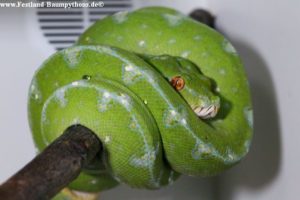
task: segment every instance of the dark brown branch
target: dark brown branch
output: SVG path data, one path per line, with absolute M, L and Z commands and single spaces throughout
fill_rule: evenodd
M 205 24 L 212 28 L 215 28 L 215 17 L 208 11 L 204 9 L 196 9 L 192 11 L 189 15 L 189 16 L 195 20 Z
M 81 169 L 87 165 L 96 155 L 102 148 L 101 143 L 95 134 L 90 130 L 80 125 L 76 125 L 69 128 L 58 138 L 28 164 L 3 184 L 0 187 L 0 199 L 11 200 L 26 200 L 49 199 L 56 195 L 60 190 L 66 186 L 79 175 Z

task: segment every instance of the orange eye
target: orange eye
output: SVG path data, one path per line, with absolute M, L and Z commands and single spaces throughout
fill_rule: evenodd
M 178 91 L 182 90 L 184 88 L 185 84 L 185 82 L 181 76 L 176 76 L 172 78 L 171 81 L 172 86 Z

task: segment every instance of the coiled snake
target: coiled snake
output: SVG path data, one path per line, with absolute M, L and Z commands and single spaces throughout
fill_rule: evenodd
M 40 150 L 60 135 L 70 125 L 81 124 L 95 132 L 103 143 L 105 151 L 99 164 L 83 171 L 69 187 L 80 191 L 95 192 L 113 187 L 119 182 L 126 183 L 133 187 L 154 189 L 171 183 L 181 174 L 196 176 L 209 176 L 217 174 L 239 162 L 247 154 L 252 136 L 252 109 L 247 80 L 240 59 L 235 50 L 228 40 L 214 30 L 172 9 L 160 7 L 149 7 L 130 12 L 121 12 L 98 21 L 82 34 L 76 45 L 58 52 L 45 61 L 35 74 L 30 87 L 29 102 L 29 119 L 35 142 Z

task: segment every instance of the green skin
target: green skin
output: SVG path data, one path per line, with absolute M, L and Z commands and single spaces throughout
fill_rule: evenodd
M 79 39 L 78 45 L 58 52 L 45 61 L 35 75 L 30 88 L 29 101 L 29 113 L 30 125 L 36 145 L 40 151 L 58 137 L 69 125 L 82 124 L 95 132 L 103 143 L 105 151 L 99 164 L 83 171 L 77 179 L 68 186 L 72 189 L 89 192 L 96 192 L 114 187 L 120 182 L 139 188 L 155 189 L 173 182 L 181 174 L 196 176 L 209 176 L 217 174 L 239 162 L 248 152 L 252 136 L 252 110 L 248 84 L 243 67 L 237 54 L 229 42 L 217 32 L 171 9 L 158 7 L 151 7 L 138 10 L 131 13 L 119 13 L 102 19 L 89 28 Z M 169 83 L 173 76 L 181 76 L 185 82 L 184 88 L 177 92 Z M 198 118 L 199 108 L 206 108 L 212 105 L 216 106 L 214 110 L 208 110 L 202 119 Z

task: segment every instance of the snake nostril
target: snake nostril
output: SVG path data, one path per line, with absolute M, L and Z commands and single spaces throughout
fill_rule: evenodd
M 180 76 L 176 76 L 172 78 L 171 81 L 170 80 L 172 86 L 178 91 L 182 90 L 184 88 L 185 84 L 185 83 L 184 79 Z
M 82 79 L 87 80 L 91 80 L 92 77 L 89 75 L 84 75 L 83 74 Z

